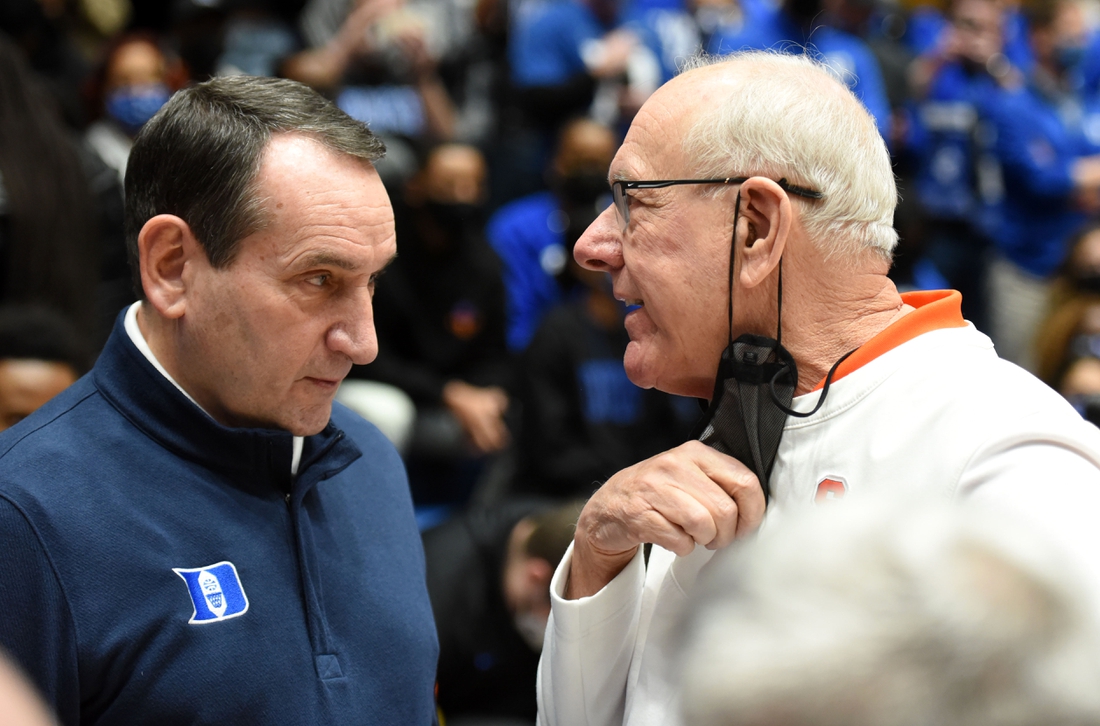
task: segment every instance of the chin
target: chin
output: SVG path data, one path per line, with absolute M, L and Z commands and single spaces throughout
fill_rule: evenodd
M 310 436 L 321 432 L 328 424 L 331 418 L 332 405 L 330 401 L 328 404 L 322 407 L 312 408 L 301 411 L 297 417 L 284 423 L 283 428 L 296 436 Z

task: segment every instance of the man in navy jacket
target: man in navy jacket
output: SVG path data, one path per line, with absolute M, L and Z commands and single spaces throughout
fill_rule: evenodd
M 282 79 L 219 78 L 177 94 L 145 127 L 134 144 L 126 181 L 127 242 L 142 300 L 122 314 L 93 372 L 0 438 L 0 642 L 29 674 L 65 724 L 189 723 L 429 724 L 435 716 L 432 695 L 437 645 L 424 579 L 423 557 L 400 458 L 376 429 L 331 401 L 351 365 L 368 363 L 377 354 L 371 300 L 376 276 L 395 254 L 393 211 L 372 164 L 385 150 L 370 131 L 303 86 Z

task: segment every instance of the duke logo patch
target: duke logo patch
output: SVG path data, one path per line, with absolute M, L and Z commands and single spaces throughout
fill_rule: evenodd
M 235 567 L 232 562 L 224 561 L 206 567 L 192 569 L 172 568 L 185 581 L 195 610 L 188 624 L 201 624 L 225 620 L 242 615 L 248 610 L 249 604 Z

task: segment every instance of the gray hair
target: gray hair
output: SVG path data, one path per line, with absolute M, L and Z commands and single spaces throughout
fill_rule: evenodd
M 686 62 L 683 72 L 721 65 L 739 66 L 738 86 L 725 103 L 703 110 L 683 141 L 684 154 L 697 166 L 696 172 L 705 177 L 764 176 L 823 192 L 823 200 L 802 202 L 801 219 L 811 239 L 822 245 L 827 255 L 838 253 L 849 259 L 869 248 L 889 262 L 898 238 L 892 224 L 898 194 L 888 151 L 873 118 L 829 67 L 812 58 L 773 51 L 748 51 L 720 57 L 698 56 Z
M 296 133 L 308 135 L 333 151 L 371 163 L 385 155 L 385 145 L 365 124 L 356 121 L 309 87 L 290 80 L 259 77 L 237 76 L 216 78 L 178 92 L 141 130 L 131 150 L 125 181 L 125 238 L 137 295 L 143 297 L 138 260 L 138 236 L 146 221 L 159 214 L 174 214 L 185 221 L 203 247 L 212 265 L 221 269 L 233 262 L 240 240 L 261 229 L 265 221 L 264 200 L 257 197 L 256 178 L 266 144 L 274 133 Z
M 872 498 L 849 500 L 782 521 L 750 546 L 717 555 L 687 621 L 682 673 L 684 722 L 692 726 L 1075 726 L 1100 724 L 1100 647 L 1092 602 L 1076 589 L 1076 574 L 1053 546 L 1022 523 L 974 504 Z

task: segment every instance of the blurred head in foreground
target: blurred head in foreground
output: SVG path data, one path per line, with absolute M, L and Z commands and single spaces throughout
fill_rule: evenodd
M 1057 550 L 1018 522 L 974 505 L 887 500 L 872 497 L 782 520 L 749 545 L 715 558 L 687 617 L 681 674 L 683 719 L 690 726 L 918 726 L 1100 725 L 1100 647 L 1090 606 Z
M 0 723 L 4 726 L 52 726 L 57 723 L 41 700 L 23 675 L 13 667 L 8 658 L 0 651 Z

